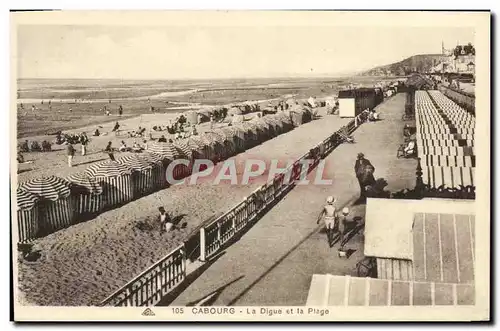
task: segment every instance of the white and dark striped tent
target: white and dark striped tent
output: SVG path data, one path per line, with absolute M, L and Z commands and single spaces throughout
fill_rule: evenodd
M 152 182 L 154 190 L 164 188 L 166 187 L 166 176 L 165 172 L 166 170 L 164 161 L 161 155 L 149 152 L 141 153 L 136 156 L 142 159 L 151 164 L 152 168 Z
M 39 198 L 33 194 L 18 188 L 17 191 L 17 213 L 18 235 L 18 241 L 23 243 L 28 242 L 38 237 L 39 230 L 39 216 L 37 203 L 39 200 Z
M 283 133 L 283 123 L 274 115 L 263 116 L 262 121 L 263 121 L 268 124 L 271 132 L 273 136 L 276 136 L 282 133 Z
M 189 144 L 186 139 L 181 139 L 183 140 L 178 140 L 174 141 L 173 145 L 179 153 L 181 157 L 187 159 L 191 161 L 193 157 L 193 152 L 194 152 L 192 148 Z
M 147 150 L 151 152 L 160 155 L 165 159 L 171 161 L 172 161 L 180 157 L 180 154 L 176 147 L 171 143 L 167 142 L 153 142 Z
M 262 118 L 256 118 L 251 121 L 256 124 L 258 127 L 260 131 L 260 141 L 265 141 L 272 138 L 274 136 L 274 130 L 270 124 Z
M 145 159 L 137 156 L 137 154 L 129 154 L 117 159 L 117 162 L 126 166 L 132 170 L 132 178 L 133 192 L 135 199 L 142 196 L 153 191 L 154 190 L 152 164 Z
M 79 215 L 91 214 L 99 212 L 104 207 L 102 196 L 103 189 L 96 179 L 83 172 L 80 172 L 69 175 L 66 179 L 70 184 L 73 208 L 76 214 L 75 219 L 76 221 Z
M 207 132 L 208 135 L 213 137 L 214 140 L 218 143 L 223 146 L 223 149 L 221 157 L 222 159 L 226 159 L 230 157 L 236 153 L 236 150 L 235 143 L 232 136 L 229 136 L 224 133 L 221 129 L 216 129 L 210 132 Z
M 293 124 L 290 113 L 288 112 L 280 112 L 274 115 L 277 119 L 279 119 L 283 124 L 283 128 L 284 132 L 287 132 L 293 129 Z
M 233 143 L 235 144 L 236 152 L 240 152 L 245 150 L 245 132 L 240 128 L 236 126 L 228 126 L 221 129 L 221 131 L 229 138 L 231 135 Z
M 200 135 L 196 135 L 194 136 L 190 136 L 187 141 L 187 143 L 191 148 L 194 152 L 194 157 L 197 159 L 212 159 L 213 157 L 214 151 L 212 146 L 206 145 L 204 140 L 202 139 Z
M 208 154 L 208 159 L 213 161 L 214 163 L 219 161 L 219 160 L 223 159 L 224 151 L 224 145 L 218 141 L 220 141 L 219 137 L 207 132 L 205 132 L 199 136 L 201 142 L 212 152 L 209 156 Z
M 107 160 L 91 165 L 86 171 L 86 173 L 94 177 L 99 182 L 103 189 L 104 207 L 113 207 L 127 202 L 133 199 L 132 169 L 127 166 L 116 161 Z
M 255 146 L 259 143 L 260 138 L 258 125 L 250 121 L 246 121 L 239 124 L 238 123 L 238 127 L 245 131 L 245 148 L 247 149 L 251 148 Z
M 70 183 L 64 179 L 55 176 L 43 177 L 30 180 L 21 184 L 19 188 L 37 196 L 40 200 L 38 204 L 40 208 L 39 211 L 40 229 L 41 233 L 45 235 L 70 226 L 73 222 L 74 214 L 71 204 L 70 192 Z

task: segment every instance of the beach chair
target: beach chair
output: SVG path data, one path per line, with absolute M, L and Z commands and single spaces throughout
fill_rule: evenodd
M 348 134 L 347 129 L 345 126 L 343 130 L 339 130 L 338 133 L 340 137 L 342 143 L 353 143 L 355 142 L 353 137 Z
M 401 144 L 398 149 L 397 152 L 397 158 L 401 158 L 402 157 L 407 158 L 414 157 L 417 155 L 416 150 L 416 144 L 414 140 L 410 141 L 406 144 Z

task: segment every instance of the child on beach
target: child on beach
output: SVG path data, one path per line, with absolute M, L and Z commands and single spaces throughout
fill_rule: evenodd
M 159 207 L 159 209 L 158 209 L 160 213 L 158 218 L 160 223 L 161 228 L 160 233 L 169 232 L 173 229 L 174 225 L 170 217 L 163 207 Z

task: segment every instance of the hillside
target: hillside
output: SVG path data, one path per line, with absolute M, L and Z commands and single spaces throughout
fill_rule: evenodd
M 432 67 L 445 60 L 445 56 L 438 54 L 422 54 L 420 55 L 415 55 L 398 62 L 382 66 L 376 67 L 364 72 L 360 75 L 366 76 L 395 75 L 401 76 L 410 74 L 412 72 L 423 72 L 427 71 Z

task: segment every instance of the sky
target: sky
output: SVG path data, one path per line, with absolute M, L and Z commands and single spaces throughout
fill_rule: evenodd
M 402 27 L 395 28 L 381 27 L 297 26 L 207 26 L 160 26 L 156 27 L 140 26 L 50 25 L 19 25 L 17 31 L 17 72 L 19 78 L 73 78 L 124 79 L 189 79 L 304 76 L 332 76 L 350 73 L 398 61 L 415 54 L 440 53 L 442 41 L 447 48 L 474 41 L 474 30 L 470 28 Z

